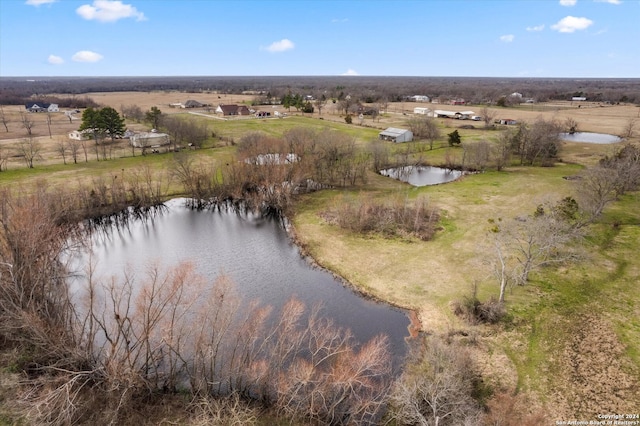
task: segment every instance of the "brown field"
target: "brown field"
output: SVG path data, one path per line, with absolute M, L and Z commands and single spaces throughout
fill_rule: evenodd
M 562 122 L 571 117 L 578 122 L 580 131 L 586 131 L 621 135 L 631 120 L 640 118 L 640 107 L 632 105 L 606 105 L 593 103 L 555 102 L 551 104 L 534 104 L 512 108 L 489 108 L 496 118 L 507 118 L 530 122 L 540 118 Z M 185 102 L 190 99 L 215 106 L 219 104 L 250 103 L 255 96 L 211 93 L 189 93 L 173 91 L 159 91 L 155 92 L 98 92 L 85 94 L 101 105 L 114 107 L 119 112 L 123 106 L 137 105 L 145 112 L 155 105 L 165 114 L 192 112 L 213 115 L 211 109 L 192 109 L 170 108 L 170 103 Z M 46 113 L 30 113 L 29 118 L 34 122 L 33 135 L 40 143 L 42 159 L 37 163 L 42 164 L 61 163 L 62 159 L 57 150 L 60 143 L 68 138 L 68 133 L 79 128 L 82 113 L 75 113 L 71 121 L 62 112 L 51 114 L 51 125 L 49 130 Z M 478 105 L 454 106 L 443 104 L 431 104 L 408 102 L 397 102 L 389 104 L 386 112 L 373 121 L 369 116 L 364 119 L 363 125 L 383 129 L 387 127 L 404 127 L 409 117 L 413 116 L 413 108 L 420 106 L 435 109 L 448 109 L 471 110 L 480 115 L 483 107 Z M 8 131 L 0 127 L 0 141 L 2 147 L 12 149 L 28 136 L 21 122 L 21 115 L 24 111 L 23 105 L 4 105 L 3 110 L 7 121 Z M 315 112 L 312 116 L 326 120 L 344 122 L 344 117 L 340 115 L 335 104 L 328 102 L 322 110 L 322 116 Z M 581 144 L 568 152 L 571 161 L 579 161 L 581 156 L 589 157 L 596 147 L 588 144 Z M 483 126 L 482 122 L 439 119 L 445 128 L 454 128 L 466 125 L 471 125 L 480 130 Z M 280 106 L 261 106 L 254 109 L 285 112 L 289 114 L 298 114 L 295 109 L 287 110 Z M 25 166 L 20 158 L 15 157 L 8 160 L 8 168 L 15 168 Z M 151 130 L 143 123 L 126 123 L 131 130 Z M 128 148 L 124 142 L 119 148 L 124 153 Z M 358 119 L 354 118 L 354 124 L 358 124 Z

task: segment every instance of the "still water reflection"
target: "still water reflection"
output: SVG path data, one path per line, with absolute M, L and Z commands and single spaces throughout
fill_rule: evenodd
M 403 181 L 415 186 L 422 186 L 433 185 L 450 182 L 456 180 L 462 175 L 461 171 L 430 166 L 405 166 L 403 167 L 386 169 L 379 171 L 382 175 Z
M 565 141 L 576 142 L 582 142 L 600 144 L 607 144 L 616 143 L 622 141 L 620 137 L 613 135 L 609 134 L 586 132 L 577 132 L 573 133 L 560 133 L 560 139 Z
M 344 286 L 328 272 L 311 266 L 300 254 L 299 249 L 291 241 L 281 220 L 276 218 L 263 218 L 257 215 L 237 212 L 230 208 L 201 211 L 192 210 L 184 206 L 184 200 L 170 200 L 166 212 L 147 221 L 135 220 L 123 229 L 114 227 L 108 233 L 96 233 L 92 241 L 94 259 L 98 260 L 96 272 L 99 277 L 121 276 L 125 269 L 132 270 L 136 279 L 142 280 L 147 266 L 155 261 L 164 266 L 174 265 L 181 261 L 190 261 L 196 264 L 198 272 L 212 282 L 223 272 L 237 284 L 237 290 L 247 301 L 256 300 L 272 306 L 276 312 L 294 295 L 310 308 L 317 303 L 323 303 L 323 311 L 340 326 L 351 330 L 359 342 L 364 342 L 381 333 L 388 335 L 397 367 L 406 351 L 405 339 L 408 335 L 409 317 L 405 311 L 364 298 Z M 87 262 L 86 254 L 79 262 Z

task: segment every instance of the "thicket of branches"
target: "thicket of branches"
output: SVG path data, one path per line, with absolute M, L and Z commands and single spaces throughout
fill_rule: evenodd
M 332 209 L 322 214 L 326 220 L 337 224 L 341 227 L 355 232 L 366 233 L 379 233 L 388 237 L 398 236 L 403 237 L 414 237 L 426 241 L 430 240 L 437 230 L 439 218 L 438 209 L 432 207 L 426 198 L 420 198 L 416 200 L 410 200 L 406 197 L 398 196 L 382 201 L 378 201 L 364 195 L 351 199 L 344 197 L 338 199 Z
M 28 364 L 20 366 L 30 373 L 23 384 L 22 408 L 29 421 L 40 424 L 73 424 L 85 422 L 121 423 L 136 405 L 160 395 L 186 389 L 198 398 L 237 395 L 272 408 L 277 415 L 329 424 L 370 424 L 381 416 L 386 405 L 391 366 L 387 339 L 382 335 L 359 346 L 351 334 L 322 316 L 319 307 L 308 310 L 299 300 L 291 299 L 277 316 L 271 315 L 269 307 L 243 301 L 234 292 L 232 283 L 223 277 L 213 284 L 196 275 L 190 265 L 183 264 L 167 270 L 151 266 L 144 282 L 136 282 L 128 275 L 121 281 L 99 279 L 87 270 L 88 281 L 70 289 L 68 278 L 69 269 L 61 260 L 74 234 L 74 227 L 66 225 L 50 204 L 54 199 L 42 190 L 33 196 L 18 198 L 3 194 L 0 221 L 0 334 L 5 342 L 9 341 L 30 353 Z
M 198 203 L 205 203 L 232 200 L 239 200 L 253 206 L 270 208 L 282 211 L 286 211 L 294 196 L 299 193 L 334 186 L 350 186 L 358 182 L 365 181 L 370 155 L 356 148 L 352 138 L 343 134 L 327 130 L 316 132 L 308 129 L 294 128 L 289 131 L 281 138 L 274 138 L 260 132 L 251 132 L 243 136 L 238 142 L 238 153 L 235 161 L 216 167 L 196 163 L 190 155 L 176 155 L 172 168 L 173 174 L 182 185 L 186 193 Z

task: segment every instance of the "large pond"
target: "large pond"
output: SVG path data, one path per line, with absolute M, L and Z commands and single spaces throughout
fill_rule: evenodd
M 608 134 L 597 133 L 587 132 L 576 132 L 574 133 L 560 133 L 560 139 L 564 141 L 576 142 L 580 142 L 600 144 L 606 144 L 617 143 L 623 140 L 619 137 L 614 135 Z
M 97 233 L 92 237 L 93 257 L 98 260 L 95 271 L 97 276 L 121 276 L 126 268 L 139 278 L 152 261 L 164 265 L 172 265 L 182 261 L 195 262 L 199 273 L 212 281 L 221 274 L 227 275 L 236 283 L 238 291 L 246 302 L 257 300 L 263 305 L 271 305 L 277 312 L 293 295 L 310 307 L 318 303 L 323 304 L 323 312 L 340 326 L 351 330 L 358 341 L 362 343 L 382 333 L 389 337 L 396 367 L 400 364 L 407 350 L 406 339 L 409 335 L 410 320 L 407 312 L 363 297 L 348 288 L 331 274 L 312 265 L 302 257 L 298 248 L 290 239 L 282 219 L 266 218 L 247 213 L 240 213 L 230 208 L 197 211 L 186 207 L 183 200 L 170 200 L 164 212 L 148 220 L 134 220 L 125 227 L 113 227 L 109 232 Z M 84 254 L 75 262 L 88 262 Z
M 450 182 L 456 180 L 462 175 L 462 171 L 429 166 L 405 166 L 403 167 L 392 168 L 381 170 L 380 174 L 408 183 L 414 186 L 420 186 L 435 185 Z

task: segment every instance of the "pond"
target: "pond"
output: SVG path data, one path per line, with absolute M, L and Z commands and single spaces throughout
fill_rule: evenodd
M 456 180 L 464 174 L 461 171 L 430 166 L 403 166 L 405 167 L 392 168 L 381 170 L 380 174 L 408 183 L 414 186 L 421 186 L 434 185 L 451 182 Z
M 614 135 L 609 134 L 586 132 L 577 132 L 573 133 L 560 133 L 560 139 L 564 141 L 575 142 L 580 142 L 600 144 L 607 144 L 616 143 L 622 141 L 622 138 Z
M 261 305 L 271 305 L 276 313 L 293 296 L 305 303 L 308 309 L 318 303 L 323 304 L 322 312 L 341 327 L 350 329 L 358 342 L 363 343 L 380 334 L 386 334 L 389 338 L 396 368 L 401 364 L 407 349 L 406 339 L 409 335 L 410 320 L 407 311 L 365 298 L 345 286 L 329 272 L 313 266 L 301 255 L 299 249 L 290 239 L 283 220 L 278 218 L 266 218 L 225 207 L 208 210 L 194 210 L 185 206 L 185 200 L 176 199 L 166 203 L 166 211 L 148 220 L 134 220 L 125 227 L 113 227 L 110 232 L 96 233 L 92 238 L 93 258 L 100 260 L 95 269 L 97 277 L 122 276 L 125 269 L 132 270 L 136 277 L 141 277 L 151 262 L 158 262 L 162 265 L 174 265 L 181 261 L 193 261 L 199 273 L 211 281 L 223 273 L 231 278 L 245 301 L 259 301 Z M 78 257 L 75 262 L 76 268 L 83 262 L 87 264 L 87 253 Z

